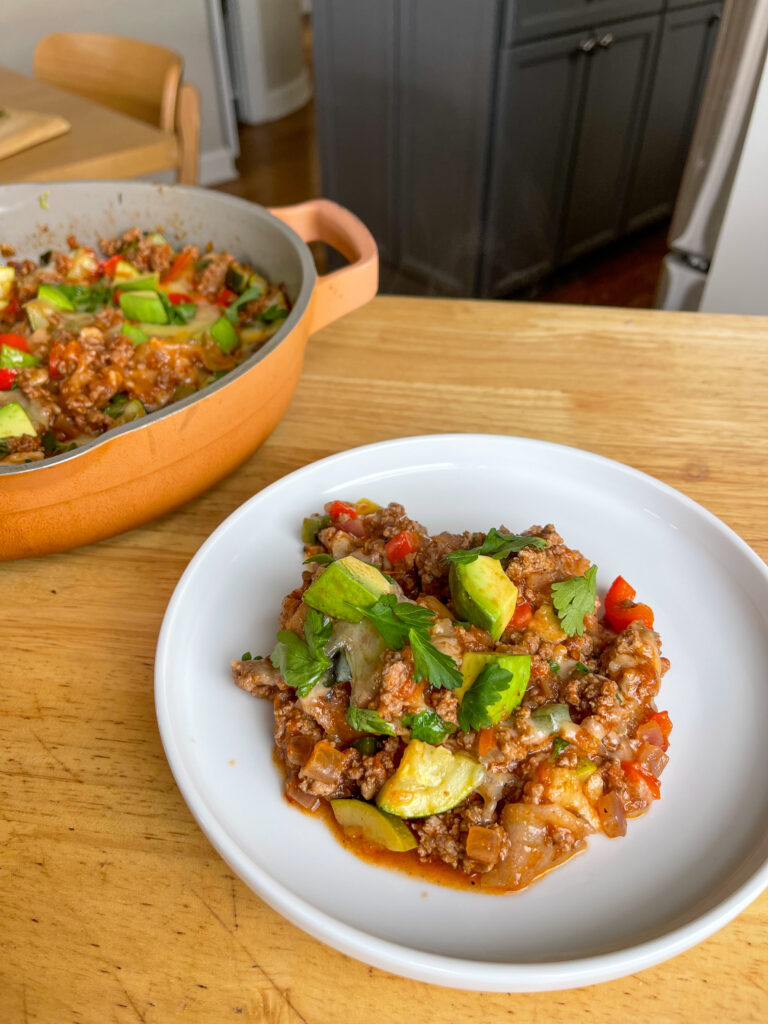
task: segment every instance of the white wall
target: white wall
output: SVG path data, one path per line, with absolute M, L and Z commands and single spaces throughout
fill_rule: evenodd
M 212 184 L 237 177 L 233 161 L 239 150 L 231 100 L 231 88 L 221 35 L 221 46 L 217 46 L 217 34 L 222 22 L 218 0 L 62 0 L 0 0 L 0 65 L 28 74 L 32 74 L 32 58 L 36 43 L 43 35 L 56 31 L 80 31 L 101 32 L 142 39 L 167 46 L 180 52 L 185 60 L 185 77 L 196 85 L 201 94 L 201 184 Z
M 763 70 L 740 160 L 704 289 L 700 311 L 768 315 L 768 59 Z

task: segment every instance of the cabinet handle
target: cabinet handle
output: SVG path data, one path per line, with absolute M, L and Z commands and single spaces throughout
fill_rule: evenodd
M 610 48 L 613 44 L 615 40 L 613 35 L 609 32 L 604 35 L 599 39 L 598 44 L 601 48 L 605 49 Z
M 593 36 L 582 41 L 578 44 L 577 51 L 591 54 L 597 45 L 597 41 Z

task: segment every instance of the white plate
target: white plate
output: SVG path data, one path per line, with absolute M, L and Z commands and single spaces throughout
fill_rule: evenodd
M 477 435 L 438 435 L 392 441 L 351 450 L 305 467 L 256 494 L 219 527 L 192 560 L 169 603 L 159 640 L 156 667 L 156 708 L 165 750 L 180 790 L 204 832 L 231 868 L 270 905 L 304 930 L 351 956 L 411 978 L 457 987 L 490 991 L 534 991 L 586 985 L 643 969 L 687 949 L 732 919 L 768 885 L 768 684 L 768 569 L 750 548 L 715 517 L 679 493 L 642 473 L 589 453 L 526 439 Z M 299 523 L 333 497 L 352 499 L 364 496 L 381 503 L 397 500 L 431 531 L 491 528 L 502 523 L 515 530 L 553 521 L 567 542 L 598 563 L 599 594 L 621 572 L 653 607 L 670 667 L 657 705 L 668 710 L 675 726 L 660 801 L 618 841 L 594 835 L 586 852 L 518 894 L 500 896 L 444 888 L 363 862 L 340 846 L 323 823 L 287 805 L 272 757 L 272 705 L 239 691 L 230 680 L 229 661 L 245 650 L 267 654 L 273 644 L 280 601 L 300 579 Z

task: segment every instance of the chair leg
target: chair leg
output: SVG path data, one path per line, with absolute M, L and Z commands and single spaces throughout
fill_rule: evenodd
M 178 182 L 182 184 L 197 185 L 199 178 L 199 142 L 200 120 L 200 99 L 198 89 L 189 82 L 182 82 L 179 88 L 176 115 L 176 132 L 179 144 Z

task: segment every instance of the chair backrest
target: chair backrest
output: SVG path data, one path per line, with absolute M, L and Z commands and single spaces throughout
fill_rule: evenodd
M 175 131 L 177 100 L 183 65 L 183 58 L 173 50 L 147 42 L 117 36 L 91 33 L 53 33 L 40 40 L 34 52 L 34 75 L 40 79 L 170 132 Z
M 191 83 L 183 82 L 179 87 L 177 108 L 176 127 L 179 146 L 179 159 L 178 180 L 181 184 L 198 185 L 199 165 L 200 98 L 198 90 Z

